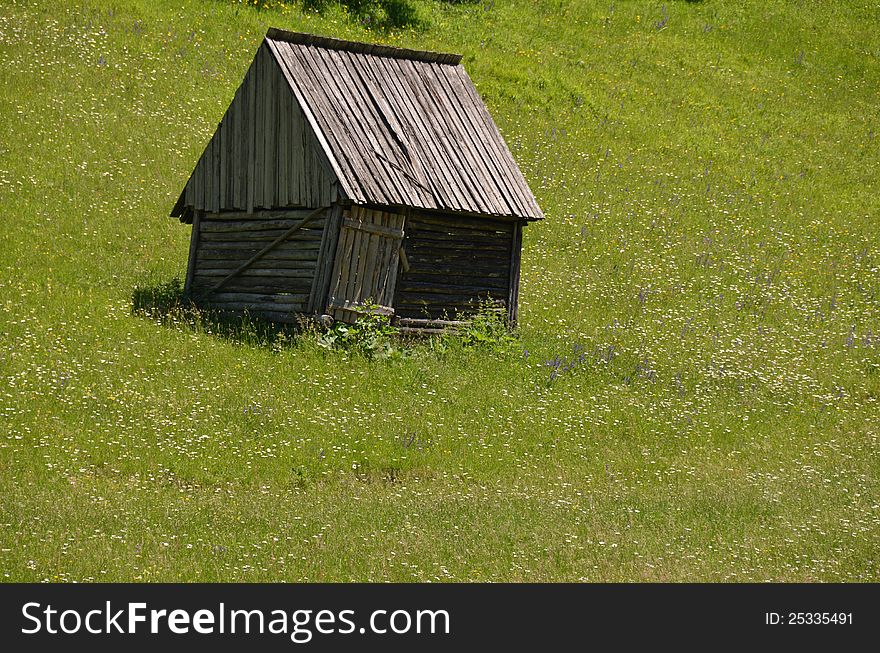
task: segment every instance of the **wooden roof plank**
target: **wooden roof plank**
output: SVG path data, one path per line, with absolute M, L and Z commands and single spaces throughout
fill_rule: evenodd
M 531 217 L 542 218 L 543 216 L 526 181 L 518 167 L 499 129 L 490 116 L 486 107 L 463 67 L 458 66 L 451 69 L 460 81 L 462 86 L 478 115 L 482 120 L 486 132 L 494 137 L 493 142 L 495 142 L 510 171 L 516 175 L 519 187 L 532 209 L 536 211 L 538 215 L 524 215 L 520 217 Z
M 401 73 L 395 62 L 387 59 L 381 59 L 376 63 L 385 70 L 384 78 L 388 91 L 395 93 L 397 101 L 391 105 L 401 123 L 406 125 L 407 136 L 412 145 L 411 150 L 421 169 L 422 176 L 432 192 L 430 204 L 424 204 L 421 208 L 443 208 L 443 188 L 450 184 L 454 174 L 445 158 L 437 156 L 427 160 L 427 149 L 425 144 L 432 140 L 431 130 L 425 122 L 423 113 L 416 108 L 405 88 Z
M 453 85 L 450 86 L 441 84 L 446 91 L 455 96 L 458 102 L 459 117 L 469 125 L 469 130 L 474 141 L 482 146 L 484 164 L 488 164 L 497 187 L 503 190 L 504 206 L 499 208 L 499 213 L 507 213 L 519 206 L 517 183 L 511 179 L 511 171 L 501 154 L 496 141 L 496 135 L 488 131 L 480 118 L 474 115 L 475 109 L 470 103 L 468 94 L 458 78 L 451 72 L 455 69 L 447 67 L 438 72 L 438 77 Z
M 516 184 L 511 183 L 506 165 L 501 156 L 494 138 L 486 134 L 479 118 L 473 115 L 474 110 L 465 104 L 464 91 L 457 77 L 451 77 L 447 67 L 443 69 L 435 71 L 439 89 L 446 94 L 457 113 L 458 119 L 467 126 L 471 136 L 470 143 L 478 155 L 491 181 L 492 186 L 497 189 L 495 195 L 498 212 L 502 214 L 516 209 L 518 202 L 510 202 L 510 194 L 517 194 Z
M 343 102 L 343 98 L 335 96 L 332 89 L 321 88 L 321 80 L 314 77 L 307 58 L 308 54 L 303 52 L 303 48 L 287 46 L 280 50 L 292 73 L 297 72 L 296 80 L 309 95 L 311 102 L 320 118 L 316 121 L 317 129 L 326 136 L 329 141 L 334 143 L 337 160 L 344 160 L 351 172 L 342 178 L 351 189 L 363 189 L 374 195 L 383 195 L 383 189 L 378 187 L 374 179 L 375 175 L 369 170 L 370 162 L 364 160 L 358 153 L 351 141 L 354 129 L 345 117 L 341 107 L 333 105 Z M 365 193 L 352 190 L 356 195 L 366 199 Z M 325 122 L 328 128 L 322 131 L 321 121 Z M 331 93 L 332 100 L 326 96 Z
M 336 123 L 336 129 L 348 138 L 337 139 L 354 169 L 359 171 L 359 175 L 354 181 L 368 194 L 377 194 L 391 198 L 396 198 L 394 186 L 384 175 L 381 167 L 374 157 L 368 155 L 374 147 L 373 133 L 357 120 L 354 101 L 340 85 L 340 80 L 334 75 L 327 74 L 327 64 L 322 61 L 320 51 L 296 47 L 291 50 L 299 60 L 303 71 L 308 75 L 318 94 L 319 106 L 322 106 L 322 116 Z
M 432 206 L 421 208 L 448 208 L 461 210 L 474 204 L 468 194 L 459 184 L 460 167 L 455 161 L 448 147 L 438 147 L 436 132 L 436 118 L 421 98 L 418 88 L 403 67 L 405 63 L 401 60 L 385 60 L 380 62 L 390 71 L 386 78 L 395 90 L 395 105 L 408 115 L 413 123 L 417 125 L 420 138 L 414 141 L 427 176 L 439 176 L 442 182 L 436 184 Z
M 457 98 L 450 95 L 442 84 L 437 78 L 436 66 L 422 74 L 425 84 L 439 106 L 443 108 L 447 128 L 457 135 L 461 153 L 467 161 L 469 171 L 473 180 L 478 183 L 480 189 L 486 192 L 490 196 L 483 198 L 489 208 L 488 213 L 507 213 L 507 207 L 497 186 L 495 179 L 498 175 L 498 171 L 493 171 L 486 164 L 482 156 L 476 152 L 475 142 L 480 142 L 484 150 L 486 144 L 476 138 L 473 128 L 462 116 Z
M 349 100 L 349 106 L 353 115 L 362 128 L 362 136 L 366 136 L 370 147 L 378 154 L 387 158 L 396 158 L 396 146 L 384 128 L 368 94 L 357 76 L 357 72 L 353 67 L 351 62 L 343 59 L 344 52 L 328 51 L 323 56 L 330 76 L 339 82 Z M 408 182 L 394 169 L 388 170 L 386 165 L 379 168 L 385 176 L 389 184 L 395 188 L 398 198 L 405 199 Z
M 485 212 L 488 208 L 479 185 L 473 179 L 474 172 L 468 164 L 460 148 L 450 140 L 450 135 L 455 131 L 446 114 L 442 105 L 430 90 L 422 73 L 412 61 L 400 60 L 399 63 L 405 79 L 410 83 L 411 94 L 416 100 L 420 109 L 431 118 L 429 125 L 432 131 L 431 140 L 428 144 L 432 152 L 444 152 L 456 172 L 454 179 L 459 201 L 462 208 L 474 207 L 479 212 Z
M 366 65 L 362 58 L 346 53 L 339 56 L 347 59 L 346 63 L 352 87 L 360 89 L 359 96 L 363 103 L 363 113 L 368 116 L 375 131 L 382 134 L 385 147 L 383 153 L 386 162 L 391 168 L 388 174 L 393 175 L 401 189 L 401 204 L 407 204 L 413 201 L 413 194 L 417 199 L 417 203 L 433 202 L 433 192 L 419 176 L 420 172 L 411 160 L 410 152 L 414 145 L 409 142 L 408 134 L 382 92 L 382 83 L 371 75 L 370 66 Z

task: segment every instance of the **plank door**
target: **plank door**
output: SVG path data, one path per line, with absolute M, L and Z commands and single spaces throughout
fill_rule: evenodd
M 404 235 L 405 215 L 353 206 L 350 210 L 344 211 L 328 303 L 328 311 L 335 319 L 351 323 L 361 314 L 368 313 L 364 305 L 370 302 L 378 306 L 372 311 L 389 316 L 394 315 L 393 302 L 401 245 Z

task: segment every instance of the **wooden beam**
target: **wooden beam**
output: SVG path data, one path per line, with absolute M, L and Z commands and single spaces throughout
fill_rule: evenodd
M 343 221 L 343 226 L 354 229 L 390 238 L 401 240 L 403 237 L 403 230 L 392 227 L 384 226 L 366 222 L 361 219 L 355 219 L 346 217 Z
M 405 327 L 415 329 L 451 329 L 467 327 L 472 323 L 468 321 L 422 318 L 412 318 L 400 317 L 395 320 L 395 324 L 400 327 Z
M 195 272 L 196 260 L 199 241 L 200 222 L 202 213 L 200 210 L 195 210 L 193 220 L 189 255 L 184 287 L 184 297 L 190 298 L 193 277 Z
M 509 292 L 507 305 L 508 313 L 508 321 L 510 328 L 515 328 L 518 320 L 518 301 L 520 277 L 522 238 L 522 222 L 517 222 L 515 226 L 512 239 L 509 278 Z
M 342 213 L 342 207 L 338 204 L 334 204 L 325 223 L 317 261 L 317 267 L 308 303 L 308 313 L 316 312 L 321 313 L 325 312 L 327 299 L 339 236 Z
M 399 253 L 400 262 L 402 266 L 405 273 L 410 272 L 411 268 L 409 261 L 406 254 L 405 248 L 401 245 Z
M 291 227 L 268 245 L 237 268 L 212 288 L 212 292 L 216 292 L 232 279 L 250 267 L 257 261 L 271 251 L 298 230 L 305 226 L 328 207 L 319 207 L 307 216 L 299 223 Z
M 347 300 L 343 301 L 333 300 L 328 305 L 328 310 L 333 309 L 347 311 L 361 315 L 376 314 L 386 316 L 394 316 L 394 309 L 388 306 L 376 305 L 368 309 L 359 302 Z

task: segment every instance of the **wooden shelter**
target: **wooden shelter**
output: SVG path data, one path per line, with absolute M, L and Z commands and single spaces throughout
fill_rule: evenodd
M 406 329 L 439 329 L 485 300 L 492 302 L 515 324 L 517 316 L 522 226 L 544 216 L 491 117 L 456 55 L 401 49 L 270 29 L 170 215 L 193 226 L 185 292 L 201 305 L 289 323 L 302 314 L 326 314 L 351 323 L 368 303 Z

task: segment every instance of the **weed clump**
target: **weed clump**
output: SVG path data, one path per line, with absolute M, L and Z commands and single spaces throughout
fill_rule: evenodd
M 465 325 L 443 336 L 448 340 L 457 340 L 460 345 L 467 348 L 481 347 L 497 351 L 506 351 L 512 345 L 517 342 L 516 336 L 511 332 L 505 314 L 488 302 L 483 302 L 477 310 L 464 318 Z
M 322 332 L 317 333 L 317 344 L 326 349 L 338 349 L 364 356 L 369 359 L 384 359 L 400 353 L 400 349 L 395 346 L 394 339 L 399 333 L 398 329 L 392 325 L 388 316 L 376 312 L 378 305 L 368 303 L 363 306 L 365 312 L 352 324 L 337 322 Z
M 423 338 L 404 337 L 400 330 L 392 324 L 390 318 L 377 312 L 377 305 L 369 304 L 364 305 L 365 312 L 352 324 L 339 322 L 314 332 L 317 344 L 327 350 L 339 350 L 364 356 L 365 358 L 378 360 L 408 355 L 423 344 L 427 344 L 429 349 L 442 353 L 452 350 L 483 349 L 499 352 L 507 351 L 518 340 L 510 330 L 504 314 L 487 302 L 481 305 L 475 312 L 460 317 L 458 326 L 449 328 L 441 334 L 430 335 Z

